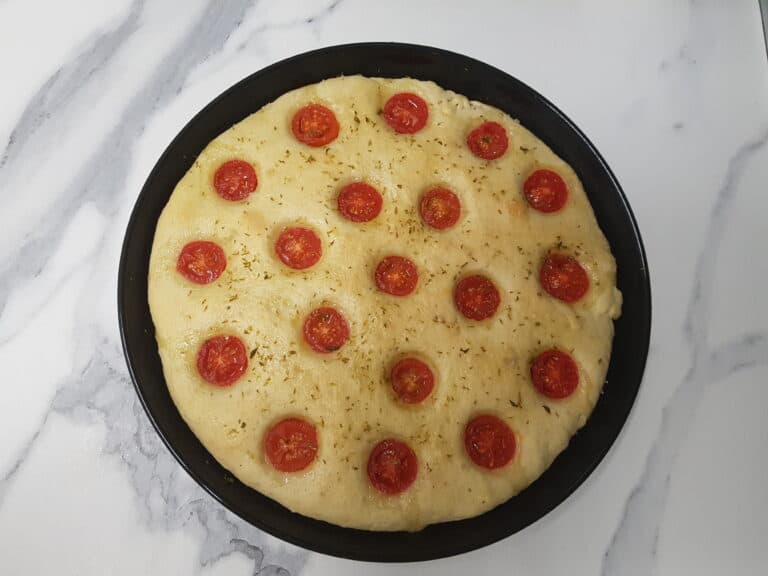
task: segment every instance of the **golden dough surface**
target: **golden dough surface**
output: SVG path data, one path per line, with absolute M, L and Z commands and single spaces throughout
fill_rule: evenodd
M 589 416 L 601 392 L 611 352 L 614 319 L 619 315 L 622 297 L 615 284 L 615 263 L 576 173 L 541 141 L 505 113 L 423 81 L 352 76 L 331 79 L 287 93 L 221 134 L 208 145 L 176 187 L 159 220 L 152 250 L 148 283 L 149 301 L 167 386 L 183 418 L 210 453 L 242 482 L 297 512 L 344 526 L 376 530 L 417 530 L 431 523 L 475 516 L 511 498 L 543 473 Z M 317 459 L 307 470 L 288 474 L 275 471 L 263 454 L 263 434 L 272 424 L 287 416 L 301 416 L 316 425 L 318 437 Z M 518 444 L 514 459 L 502 469 L 488 470 L 476 466 L 466 455 L 462 437 L 467 420 L 480 413 L 494 413 L 513 429 Z M 392 437 L 406 441 L 420 461 L 415 483 L 399 496 L 384 496 L 371 487 L 365 470 L 369 452 L 378 441 Z M 196 354 L 203 340 L 218 333 L 240 336 L 251 356 L 246 374 L 231 387 L 219 388 L 205 382 L 196 370 Z M 590 276 L 590 289 L 582 300 L 570 305 L 550 297 L 539 287 L 538 270 L 544 254 L 553 249 L 575 255 Z M 554 347 L 569 352 L 579 366 L 579 388 L 567 399 L 549 400 L 531 385 L 529 366 L 539 352 Z M 426 357 L 436 373 L 436 387 L 428 399 L 416 406 L 404 406 L 395 399 L 387 377 L 393 361 L 407 352 Z M 337 353 L 317 354 L 302 340 L 302 324 L 310 310 L 325 303 L 341 310 L 350 325 L 350 339 Z M 458 279 L 476 271 L 492 278 L 502 295 L 497 315 L 480 322 L 465 319 L 455 308 L 452 291 Z M 195 285 L 176 272 L 177 255 L 186 243 L 199 239 L 215 241 L 228 257 L 224 275 L 209 285 Z M 284 226 L 298 224 L 314 228 L 321 235 L 324 255 L 315 266 L 301 271 L 288 269 L 274 255 L 274 241 Z M 312 102 L 332 108 L 341 126 L 338 138 L 327 147 L 311 148 L 293 138 L 290 122 L 295 111 Z M 558 171 L 569 187 L 569 198 L 562 211 L 546 215 L 529 208 L 521 192 L 525 177 L 540 166 Z M 414 135 L 396 134 L 380 114 L 388 98 L 398 92 L 416 92 L 430 105 L 427 127 Z M 462 215 L 457 226 L 440 232 L 422 224 L 417 207 L 420 194 L 437 184 L 452 189 L 461 199 Z M 372 279 L 377 262 L 390 253 L 409 257 L 419 268 L 419 283 L 413 295 L 399 298 L 378 291 Z M 339 187 L 356 180 L 374 185 L 384 198 L 381 214 L 369 223 L 345 221 L 335 206 Z M 211 182 L 218 166 L 234 157 L 252 163 L 258 176 L 258 189 L 242 202 L 228 202 L 217 195 Z M 496 161 L 475 158 L 465 145 L 468 132 L 487 119 L 501 123 L 509 134 L 509 150 Z

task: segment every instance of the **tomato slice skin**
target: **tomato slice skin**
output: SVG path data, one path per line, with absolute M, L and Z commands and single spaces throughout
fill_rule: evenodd
M 426 363 L 414 357 L 405 357 L 397 362 L 392 368 L 390 374 L 390 383 L 398 399 L 402 402 L 408 404 L 417 404 L 425 400 L 431 393 L 434 388 L 435 382 L 434 373 Z
M 545 213 L 549 213 L 556 212 L 562 209 L 566 202 L 569 194 L 566 183 L 558 173 L 547 169 L 540 169 L 533 172 L 526 180 L 523 187 L 523 193 L 529 205 L 536 210 Z
M 456 285 L 454 292 L 454 302 L 458 310 L 468 319 L 480 321 L 492 317 L 496 312 L 500 304 L 501 297 L 498 289 L 490 279 L 480 274 L 463 277 Z
M 281 232 L 275 245 L 275 252 L 281 262 L 292 269 L 301 270 L 311 267 L 319 261 L 322 255 L 322 243 L 318 234 L 313 229 L 302 227 L 288 227 Z
M 340 130 L 340 126 L 333 111 L 324 106 L 316 104 L 309 104 L 297 111 L 292 118 L 291 127 L 295 138 L 299 141 L 312 147 L 321 147 L 329 144 L 337 138 Z
M 429 109 L 427 103 L 418 95 L 411 93 L 399 93 L 392 96 L 386 103 L 383 110 L 383 115 L 387 123 L 395 132 L 403 134 L 412 134 L 418 132 L 424 128 L 427 122 L 429 115 Z
M 441 187 L 437 187 L 429 190 L 422 195 L 419 204 L 419 210 L 422 220 L 431 227 L 438 230 L 443 230 L 453 227 L 459 220 L 461 213 L 461 204 L 457 195 L 449 189 Z
M 531 366 L 530 372 L 533 385 L 544 396 L 554 399 L 562 399 L 571 395 L 578 388 L 579 378 L 578 366 L 570 355 L 557 349 L 550 349 L 540 353 Z
M 250 194 L 256 190 L 258 183 L 258 179 L 255 170 L 251 164 L 245 161 L 237 159 L 233 159 L 223 163 L 219 166 L 214 175 L 213 185 L 215 190 L 219 196 L 226 200 L 234 202 L 241 201 L 247 198 Z
M 231 335 L 217 335 L 206 340 L 198 350 L 197 359 L 197 368 L 200 375 L 203 379 L 214 386 L 225 387 L 232 385 L 243 376 L 248 366 L 248 359 L 245 346 L 239 337 Z
M 418 461 L 414 452 L 405 442 L 390 438 L 379 442 L 371 451 L 367 465 L 367 473 L 372 486 L 384 495 L 394 495 L 404 492 L 415 482 L 418 472 Z
M 290 417 L 282 420 L 269 429 L 264 439 L 264 448 L 267 458 L 274 468 L 282 472 L 297 472 L 305 469 L 315 461 L 318 448 L 318 443 L 316 429 L 312 424 L 300 418 Z
M 349 340 L 349 327 L 344 316 L 333 307 L 325 306 L 314 310 L 306 317 L 303 327 L 304 338 L 308 345 L 316 352 L 325 354 L 337 351 Z
M 473 154 L 481 159 L 490 160 L 495 160 L 502 156 L 506 151 L 508 147 L 508 137 L 506 129 L 499 123 L 490 121 L 482 124 L 470 132 L 467 138 L 467 145 Z
M 193 283 L 204 285 L 212 283 L 220 277 L 226 268 L 227 263 L 224 251 L 218 244 L 210 241 L 193 241 L 183 247 L 177 259 L 176 271 Z
M 388 294 L 400 297 L 406 296 L 410 294 L 416 289 L 418 282 L 418 271 L 416 265 L 409 259 L 401 256 L 391 255 L 386 257 L 378 264 L 374 275 L 375 283 L 378 289 Z
M 482 414 L 474 418 L 465 427 L 465 449 L 467 454 L 476 465 L 488 469 L 496 469 L 507 465 L 514 457 L 516 450 L 516 442 L 514 434 L 507 424 L 499 418 L 490 414 Z
M 372 186 L 363 182 L 354 182 L 343 187 L 340 191 L 337 197 L 337 206 L 340 213 L 347 219 L 353 222 L 358 223 L 368 222 L 376 218 L 381 212 L 383 201 L 380 193 Z
M 591 285 L 586 271 L 576 259 L 568 255 L 552 253 L 544 257 L 539 276 L 540 284 L 547 293 L 555 298 L 568 303 L 576 302 L 585 296 Z

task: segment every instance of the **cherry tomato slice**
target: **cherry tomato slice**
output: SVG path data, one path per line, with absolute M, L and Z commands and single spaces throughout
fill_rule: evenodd
M 375 273 L 375 282 L 377 287 L 382 291 L 395 296 L 405 296 L 411 294 L 416 288 L 418 281 L 418 272 L 415 264 L 407 258 L 393 255 L 384 258 L 377 266 Z
M 240 201 L 245 199 L 251 193 L 255 191 L 258 183 L 257 175 L 252 165 L 245 161 L 236 159 L 225 162 L 219 166 L 214 175 L 214 188 L 219 195 L 223 198 L 230 201 Z
M 208 241 L 193 241 L 184 246 L 177 259 L 177 271 L 189 280 L 197 284 L 208 284 L 218 279 L 226 269 L 226 257 L 223 250 L 218 244 Z
M 211 384 L 222 387 L 230 386 L 244 374 L 248 365 L 248 359 L 246 349 L 242 341 L 237 336 L 225 335 L 220 335 L 207 339 L 198 350 L 197 359 L 197 369 L 202 378 Z
M 391 495 L 401 493 L 410 487 L 416 479 L 418 471 L 418 463 L 416 455 L 406 443 L 396 439 L 387 439 L 378 443 L 373 449 L 370 454 L 367 466 L 367 474 L 372 485 L 381 493 Z
M 300 227 L 290 227 L 283 230 L 279 236 L 275 246 L 275 251 L 279 259 L 287 266 L 293 269 L 305 269 L 311 267 L 319 261 L 322 255 L 322 244 L 320 239 L 316 232 L 308 228 Z
M 568 197 L 568 188 L 561 176 L 552 170 L 540 169 L 533 172 L 526 180 L 523 187 L 524 196 L 531 207 L 541 212 L 548 213 L 559 211 L 565 204 Z
M 331 307 L 321 307 L 312 311 L 306 319 L 303 326 L 303 332 L 305 340 L 313 350 L 319 353 L 330 353 L 339 350 L 349 338 L 349 328 L 345 318 L 335 309 Z
M 318 448 L 317 436 L 315 427 L 304 419 L 290 417 L 283 419 L 272 427 L 265 436 L 264 443 L 265 451 L 268 459 L 274 468 L 283 472 L 295 472 L 305 469 L 315 460 Z
M 337 198 L 337 204 L 339 212 L 350 221 L 358 223 L 371 221 L 378 216 L 382 208 L 382 198 L 378 191 L 371 185 L 361 182 L 354 182 L 345 186 L 341 189 Z
M 292 121 L 292 131 L 296 139 L 303 143 L 313 147 L 319 147 L 324 146 L 336 139 L 339 133 L 340 127 L 335 115 L 329 108 L 315 104 L 306 105 L 294 114 Z
M 408 404 L 420 403 L 428 397 L 434 388 L 435 380 L 433 372 L 425 362 L 413 357 L 407 357 L 398 361 L 393 367 L 390 374 L 391 385 L 399 400 Z
M 570 396 L 578 388 L 579 378 L 578 368 L 572 357 L 566 353 L 555 349 L 551 349 L 541 352 L 532 365 L 530 371 L 533 384 L 538 391 L 549 398 L 560 399 Z
M 465 429 L 465 448 L 468 455 L 473 462 L 482 468 L 493 469 L 502 467 L 508 464 L 514 456 L 516 451 L 516 442 L 514 434 L 507 424 L 497 417 L 489 414 L 484 414 L 476 417 L 469 422 Z
M 395 132 L 400 133 L 412 134 L 418 132 L 426 125 L 429 113 L 427 103 L 418 95 L 411 93 L 398 93 L 391 97 L 386 103 L 383 110 L 383 114 L 386 121 Z
M 508 137 L 505 128 L 497 122 L 485 122 L 470 132 L 467 138 L 467 145 L 475 156 L 488 160 L 493 160 L 502 156 L 506 151 L 508 147 Z
M 575 258 L 561 254 L 550 254 L 545 257 L 540 270 L 540 284 L 547 293 L 556 298 L 569 303 L 577 302 L 585 295 L 589 288 L 589 277 L 584 269 Z
M 433 228 L 440 230 L 446 229 L 453 226 L 458 222 L 461 212 L 461 204 L 457 196 L 449 189 L 438 187 L 425 192 L 420 199 L 419 207 L 420 215 L 425 223 Z
M 500 303 L 500 294 L 494 283 L 486 277 L 481 275 L 473 275 L 463 278 L 458 282 L 454 291 L 454 302 L 459 311 L 466 317 L 473 320 L 483 320 L 489 318 L 495 314 Z

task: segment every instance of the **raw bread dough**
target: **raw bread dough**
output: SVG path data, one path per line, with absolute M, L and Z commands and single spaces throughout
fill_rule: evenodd
M 158 222 L 150 262 L 149 299 L 167 386 L 182 416 L 211 454 L 241 481 L 299 513 L 344 526 L 376 530 L 417 530 L 428 524 L 478 515 L 511 498 L 540 476 L 588 418 L 601 391 L 611 351 L 614 319 L 620 314 L 621 295 L 615 286 L 615 263 L 576 173 L 541 141 L 505 113 L 421 80 L 353 77 L 334 78 L 287 93 L 214 139 L 178 184 Z M 298 415 L 316 424 L 319 446 L 316 462 L 303 472 L 286 474 L 275 471 L 263 455 L 263 435 L 268 427 L 288 415 Z M 510 465 L 491 471 L 475 466 L 465 454 L 462 434 L 468 419 L 481 412 L 495 413 L 510 425 L 517 438 L 517 452 Z M 399 496 L 383 496 L 370 485 L 366 473 L 367 454 L 378 441 L 390 437 L 404 439 L 419 457 L 416 483 Z M 201 379 L 194 364 L 200 343 L 213 334 L 236 334 L 244 341 L 251 357 L 246 375 L 229 388 L 216 388 Z M 576 256 L 590 277 L 591 287 L 584 299 L 571 306 L 547 295 L 538 284 L 538 268 L 543 256 L 553 248 Z M 528 367 L 539 352 L 552 346 L 570 352 L 580 368 L 580 386 L 570 398 L 555 401 L 544 398 L 532 387 Z M 436 389 L 422 405 L 406 407 L 395 400 L 387 376 L 393 361 L 408 351 L 428 358 L 436 373 Z M 336 354 L 316 354 L 303 342 L 301 326 L 308 312 L 322 304 L 334 305 L 347 317 L 351 338 Z M 457 279 L 475 271 L 493 278 L 501 293 L 501 305 L 492 320 L 470 322 L 455 309 L 452 294 Z M 194 285 L 175 271 L 177 255 L 186 242 L 199 239 L 215 240 L 227 253 L 227 270 L 214 284 Z M 282 227 L 297 223 L 314 228 L 324 240 L 321 262 L 303 272 L 289 269 L 274 256 L 274 241 Z M 294 112 L 309 103 L 320 103 L 334 110 L 341 127 L 339 138 L 324 148 L 312 148 L 296 141 L 289 126 Z M 552 215 L 530 210 L 520 191 L 526 176 L 540 166 L 558 171 L 571 191 L 564 209 Z M 417 264 L 421 278 L 414 294 L 400 299 L 377 291 L 372 276 L 379 259 L 392 253 L 407 256 Z M 361 224 L 346 221 L 335 208 L 339 187 L 357 179 L 373 184 L 384 197 L 383 210 L 376 220 Z M 428 125 L 415 135 L 396 134 L 381 117 L 381 109 L 390 96 L 401 91 L 418 93 L 429 105 Z M 417 207 L 419 195 L 434 185 L 448 186 L 461 198 L 461 221 L 452 229 L 439 232 L 422 224 Z M 259 176 L 258 189 L 241 203 L 228 202 L 217 195 L 211 183 L 217 166 L 233 157 L 251 162 Z M 466 146 L 466 134 L 486 119 L 501 123 L 508 130 L 510 147 L 500 159 L 488 162 L 473 156 Z

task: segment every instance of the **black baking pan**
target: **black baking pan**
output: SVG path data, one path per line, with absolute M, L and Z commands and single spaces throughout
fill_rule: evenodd
M 244 520 L 284 540 L 315 551 L 346 558 L 373 561 L 419 561 L 455 555 L 493 543 L 531 525 L 566 499 L 591 473 L 606 454 L 624 426 L 639 388 L 649 346 L 651 311 L 649 274 L 641 238 L 629 205 L 614 175 L 590 141 L 561 111 L 534 90 L 504 72 L 463 55 L 425 46 L 390 43 L 363 43 L 324 48 L 284 60 L 255 73 L 230 88 L 199 112 L 169 145 L 153 169 L 139 195 L 126 231 L 119 270 L 118 309 L 122 341 L 128 367 L 142 404 L 161 438 L 182 466 L 212 496 Z M 294 513 L 245 485 L 220 466 L 188 428 L 173 403 L 164 379 L 147 298 L 147 282 L 150 253 L 158 218 L 174 188 L 204 147 L 220 133 L 286 92 L 331 77 L 355 74 L 385 77 L 410 77 L 437 82 L 440 86 L 501 109 L 539 137 L 577 171 L 591 202 L 598 221 L 618 263 L 618 286 L 624 297 L 623 313 L 617 324 L 611 359 L 603 392 L 589 421 L 541 477 L 521 493 L 492 510 L 474 518 L 432 525 L 418 532 L 377 532 L 343 528 Z

